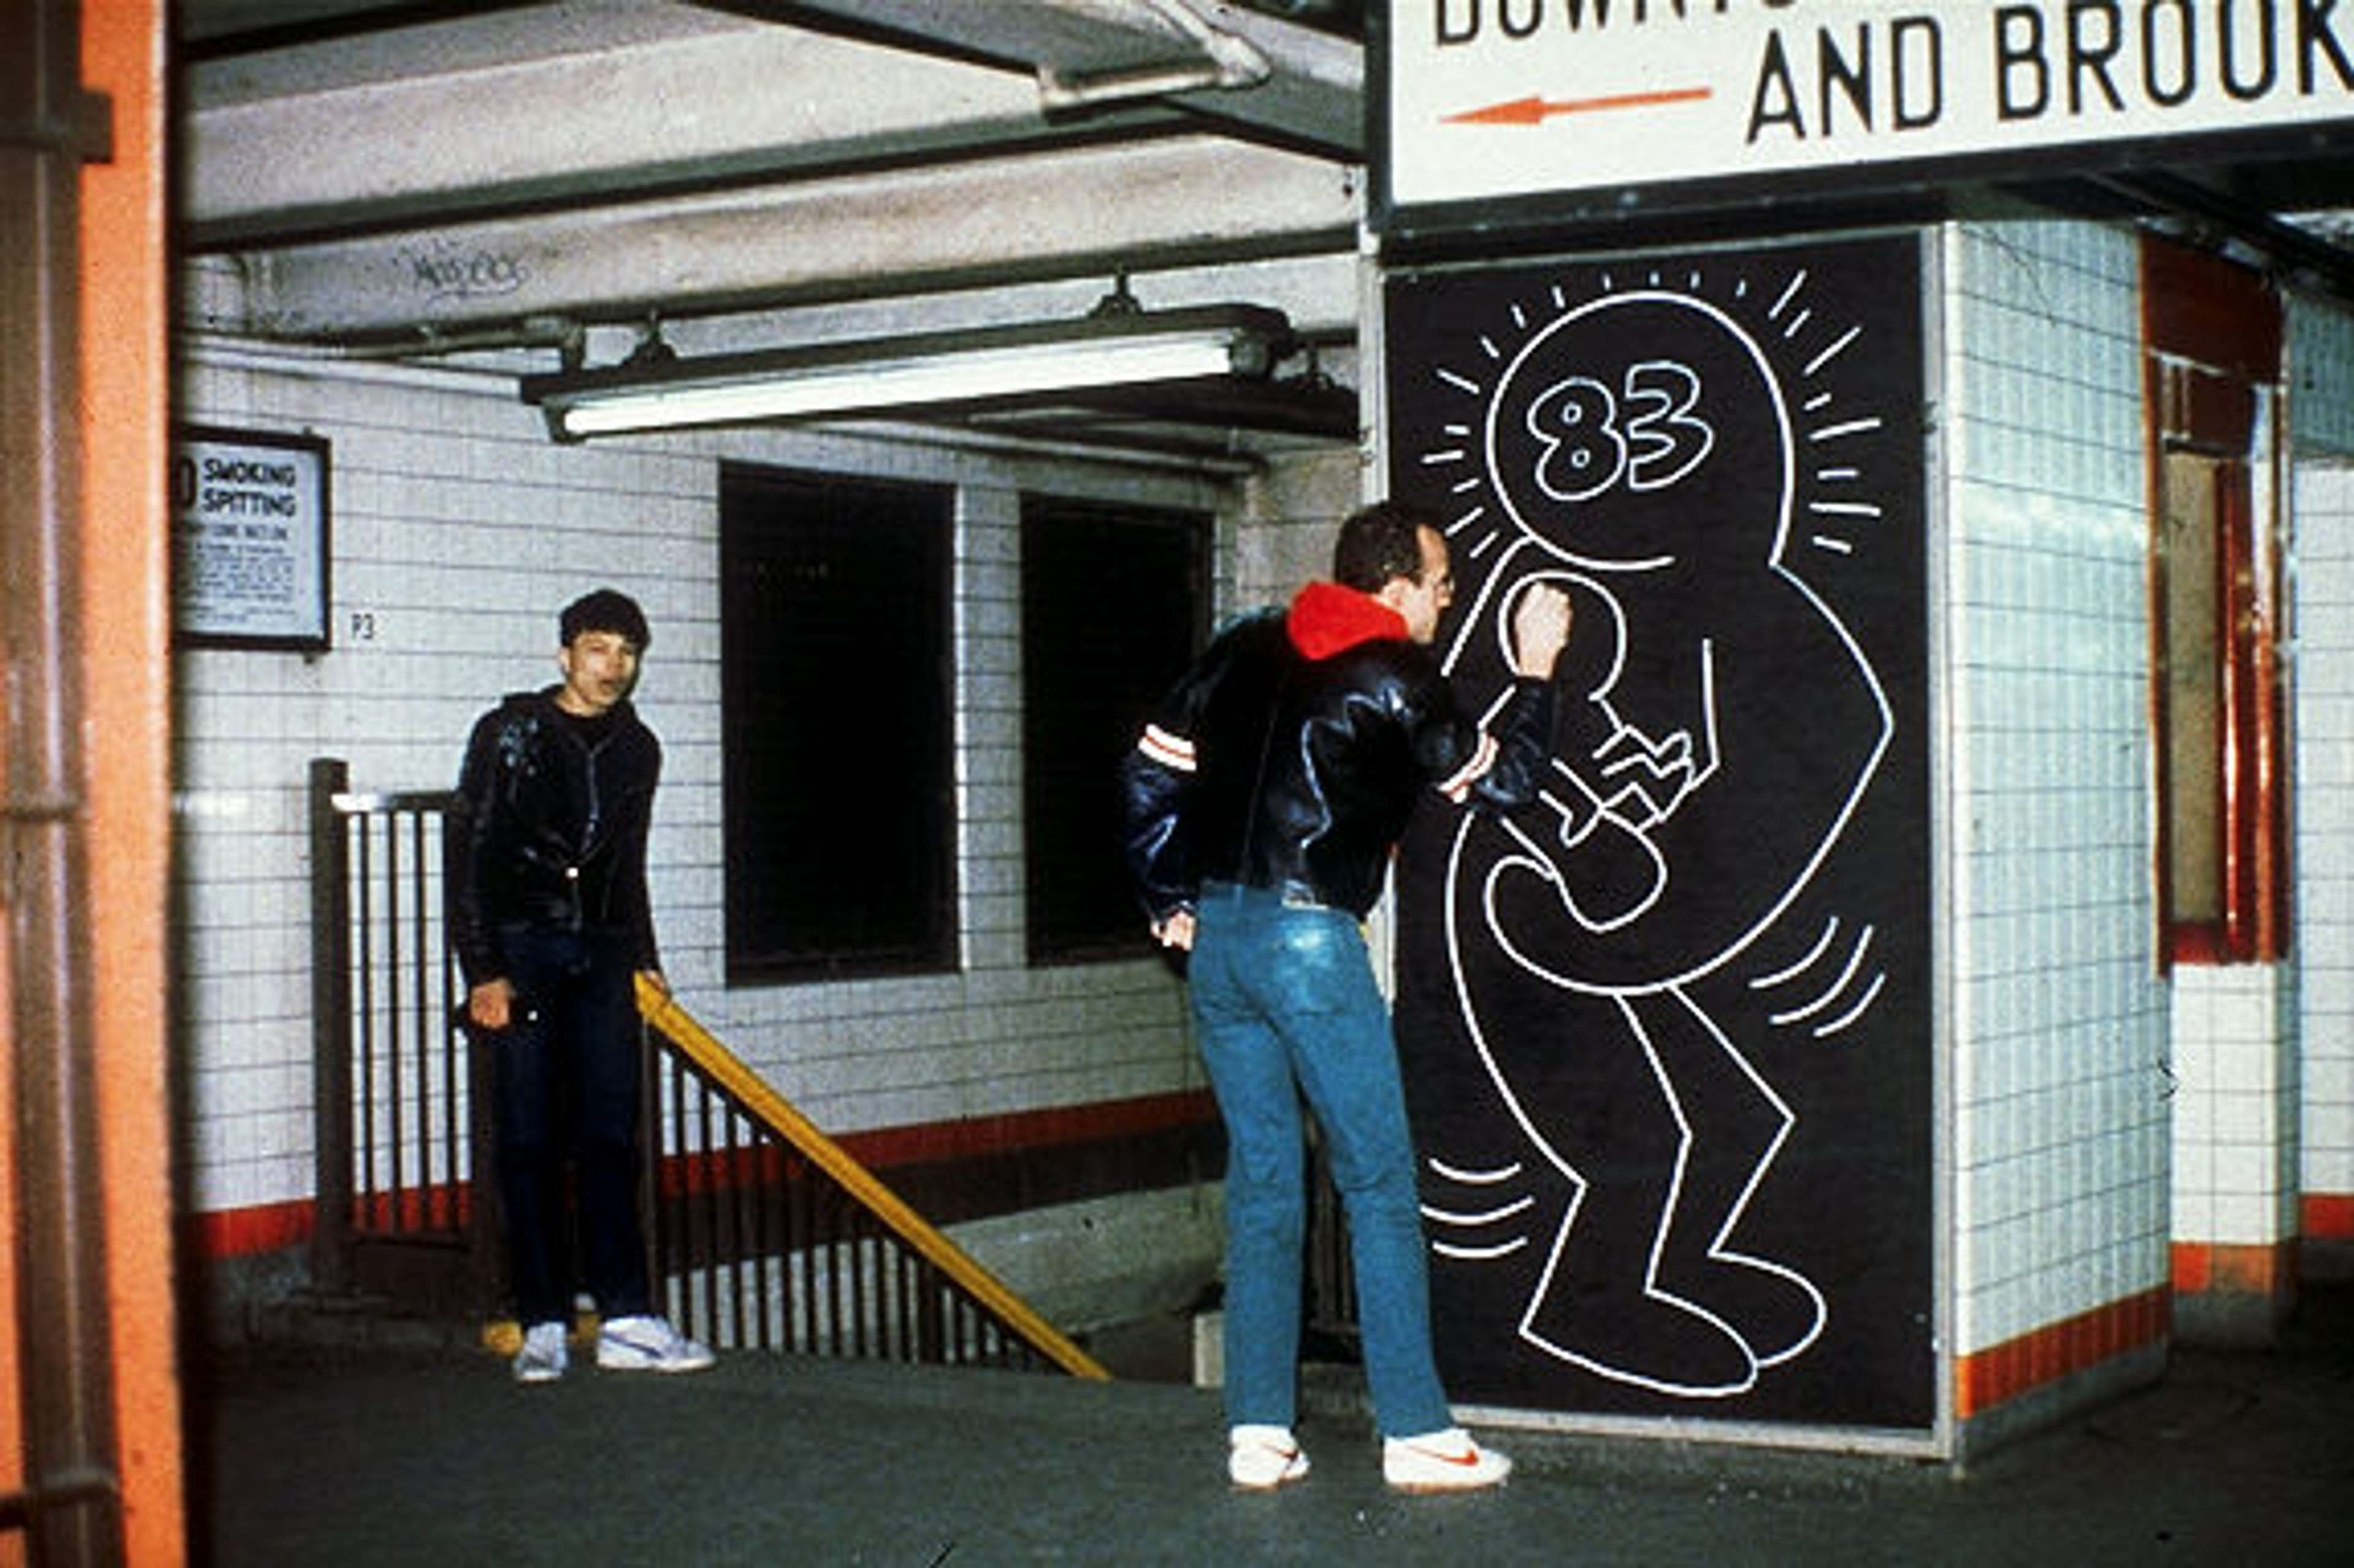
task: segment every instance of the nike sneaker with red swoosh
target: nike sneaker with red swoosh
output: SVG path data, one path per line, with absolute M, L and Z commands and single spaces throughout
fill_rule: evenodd
M 1512 1467 L 1508 1455 L 1479 1446 L 1465 1430 L 1457 1427 L 1411 1437 L 1384 1439 L 1384 1475 L 1388 1487 L 1405 1493 L 1429 1493 L 1477 1489 L 1503 1483 Z
M 1246 1424 L 1235 1426 L 1230 1432 L 1229 1474 L 1235 1488 L 1246 1490 L 1268 1490 L 1304 1478 L 1309 1473 L 1310 1461 L 1289 1429 L 1279 1426 Z

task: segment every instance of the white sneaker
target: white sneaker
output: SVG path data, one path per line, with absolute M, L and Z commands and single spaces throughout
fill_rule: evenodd
M 605 1320 L 599 1329 L 596 1363 L 604 1370 L 647 1371 L 667 1373 L 693 1372 L 710 1367 L 716 1358 L 709 1348 L 680 1333 L 666 1319 L 652 1316 L 629 1316 Z
M 1511 1470 L 1511 1460 L 1501 1452 L 1479 1446 L 1464 1429 L 1457 1427 L 1411 1437 L 1384 1439 L 1384 1473 L 1388 1487 L 1407 1493 L 1430 1493 L 1473 1489 L 1502 1484 Z
M 1230 1430 L 1229 1475 L 1235 1488 L 1248 1490 L 1267 1490 L 1306 1477 L 1310 1462 L 1288 1428 L 1263 1425 L 1241 1425 Z
M 566 1325 L 557 1320 L 530 1325 L 510 1363 L 514 1381 L 524 1383 L 547 1383 L 560 1379 L 567 1368 L 568 1357 Z

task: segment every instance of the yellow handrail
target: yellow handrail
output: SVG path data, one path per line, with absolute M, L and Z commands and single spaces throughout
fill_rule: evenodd
M 640 1013 L 745 1108 L 746 1112 L 826 1172 L 893 1232 L 1040 1353 L 1070 1374 L 1093 1379 L 1109 1379 L 1108 1372 L 1032 1308 L 984 1266 L 913 1210 L 872 1172 L 778 1093 L 688 1013 L 663 987 L 642 972 L 636 979 Z

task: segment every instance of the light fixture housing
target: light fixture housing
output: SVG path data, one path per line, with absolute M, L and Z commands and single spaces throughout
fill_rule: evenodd
M 1084 402 L 1093 394 L 1135 397 L 1152 387 L 1199 393 L 1225 383 L 1264 384 L 1277 363 L 1299 346 L 1283 313 L 1263 306 L 1226 304 L 1157 311 L 1109 311 L 1066 322 L 932 333 L 526 376 L 519 384 L 523 400 L 542 408 L 553 437 L 562 442 L 634 431 L 936 410 L 980 411 L 1054 401 Z

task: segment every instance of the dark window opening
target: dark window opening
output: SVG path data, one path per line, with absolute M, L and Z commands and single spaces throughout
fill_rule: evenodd
M 953 493 L 946 488 L 894 484 L 731 464 L 722 468 L 721 567 L 726 963 L 729 983 L 932 971 L 954 967 L 956 953 L 951 641 Z
M 1135 957 L 1154 951 L 1121 855 L 1118 768 L 1150 711 L 1201 647 L 1207 624 L 1208 517 L 1034 497 L 1025 500 L 1023 515 L 1023 800 L 1028 953 L 1034 964 Z

